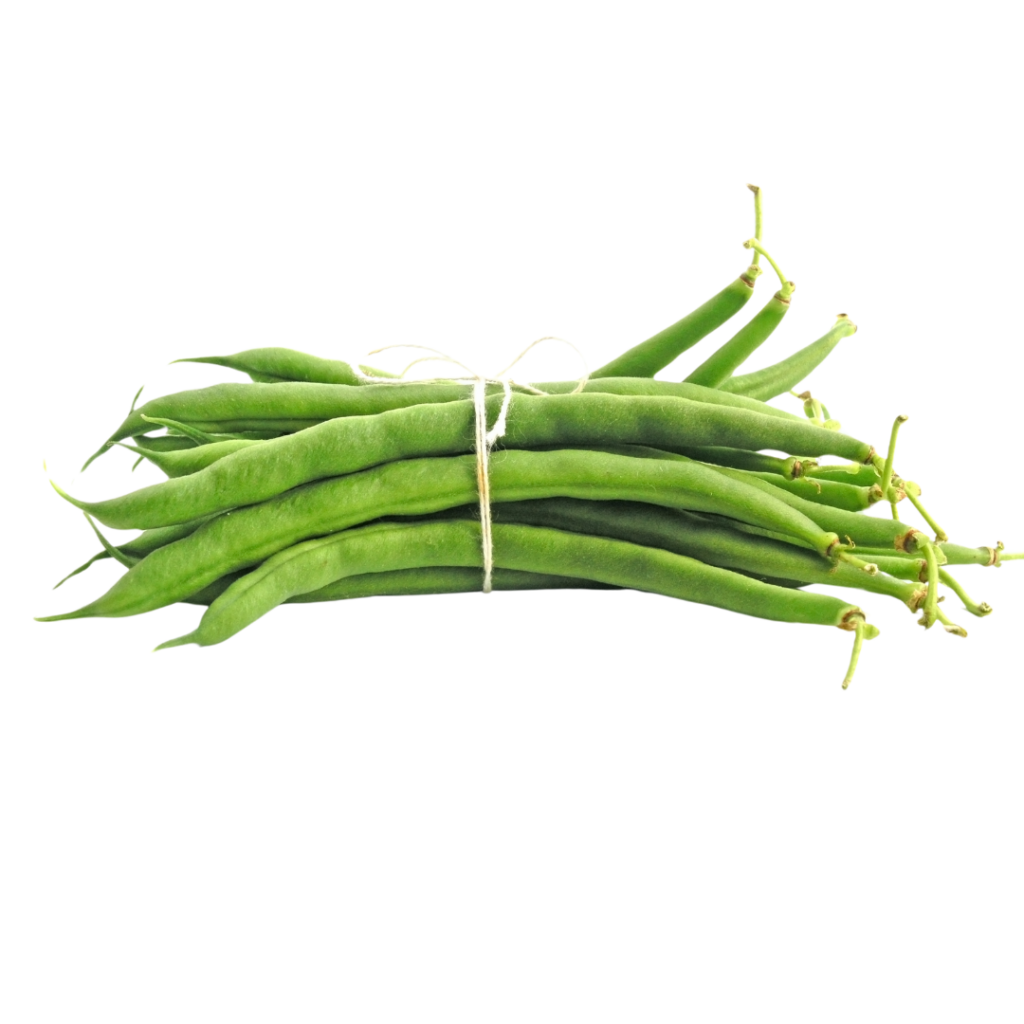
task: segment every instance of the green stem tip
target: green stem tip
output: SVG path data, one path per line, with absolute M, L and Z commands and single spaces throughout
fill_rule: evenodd
M 936 615 L 939 622 L 942 623 L 944 628 L 947 633 L 965 638 L 968 636 L 967 631 L 958 625 L 952 622 L 947 618 L 941 609 L 936 608 Z
M 859 618 L 854 628 L 855 636 L 853 649 L 847 672 L 842 684 L 843 690 L 847 689 L 855 673 L 864 641 L 873 639 L 879 635 L 879 630 L 866 622 L 863 618 Z
M 968 612 L 978 617 L 984 617 L 992 612 L 992 607 L 986 603 L 978 603 L 972 600 L 957 580 L 946 570 L 940 568 L 939 573 L 940 580 L 956 594 Z
M 762 197 L 761 189 L 757 186 L 749 183 L 746 187 L 754 194 L 755 214 L 755 237 L 759 242 L 762 237 L 763 220 Z M 758 266 L 760 256 L 759 252 L 755 251 L 752 261 L 753 266 Z
M 878 566 L 874 563 L 866 561 L 851 553 L 851 549 L 844 546 L 838 550 L 837 556 L 839 560 L 847 563 L 854 567 L 863 571 L 870 575 L 877 575 L 879 571 Z
M 881 486 L 893 507 L 894 518 L 898 519 L 895 509 L 895 504 L 898 499 L 895 495 L 890 493 L 893 477 L 893 468 L 897 438 L 900 427 L 909 419 L 906 415 L 898 415 L 894 421 L 891 432 L 889 445 L 885 461 L 882 468 L 882 477 Z

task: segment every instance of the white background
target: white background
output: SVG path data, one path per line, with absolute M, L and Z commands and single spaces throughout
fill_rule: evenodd
M 0 1015 L 6 1021 L 1020 1020 L 1024 1014 L 1020 643 L 1024 566 L 964 569 L 960 578 L 997 612 L 981 622 L 945 603 L 971 638 L 923 632 L 894 601 L 864 599 L 883 636 L 866 647 L 853 688 L 840 691 L 850 638 L 835 630 L 767 623 L 635 592 L 469 595 L 281 608 L 221 647 L 148 653 L 199 619 L 184 605 L 131 619 L 35 624 L 31 618 L 91 601 L 118 575 L 106 562 L 52 594 L 49 586 L 97 548 L 82 517 L 53 494 L 44 471 L 81 497 L 109 496 L 151 479 L 115 451 L 79 479 L 76 468 L 123 416 L 140 383 L 148 396 L 241 377 L 209 367 L 166 366 L 172 358 L 280 344 L 344 359 L 403 340 L 441 347 L 491 373 L 543 333 L 571 339 L 595 367 L 689 311 L 743 270 L 752 222 L 748 180 L 764 187 L 767 246 L 798 285 L 791 315 L 754 365 L 774 361 L 823 334 L 842 310 L 861 326 L 809 381 L 849 432 L 883 445 L 894 414 L 908 413 L 898 460 L 956 541 L 1024 548 L 1019 457 L 1021 360 L 1019 22 L 1010 5 L 546 4 L 9 4 L 0 27 L 0 229 L 5 445 L 2 705 L 0 719 Z M 576 374 L 556 348 L 536 353 L 534 380 Z M 776 287 L 766 276 L 746 316 Z

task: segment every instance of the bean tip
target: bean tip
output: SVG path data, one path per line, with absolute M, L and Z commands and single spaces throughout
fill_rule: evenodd
M 53 622 L 67 620 L 81 617 L 85 617 L 82 613 L 82 609 L 77 611 L 41 617 L 34 617 L 34 621 L 41 622 Z
M 193 643 L 199 643 L 194 632 L 163 642 L 153 649 L 153 652 Z
M 54 490 L 65 500 L 79 508 L 84 508 L 84 504 L 71 496 L 60 487 L 54 480 L 50 479 L 50 483 Z
M 94 460 L 101 456 L 108 448 L 112 442 L 105 442 L 99 450 L 98 450 L 89 457 L 82 466 L 80 472 L 84 472 Z

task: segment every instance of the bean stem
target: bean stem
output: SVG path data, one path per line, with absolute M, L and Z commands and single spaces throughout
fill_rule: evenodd
M 899 518 L 896 506 L 896 500 L 890 493 L 893 476 L 893 469 L 897 436 L 901 426 L 909 418 L 905 415 L 898 415 L 894 421 L 891 432 L 887 454 L 882 469 L 882 475 L 881 488 L 891 506 L 894 520 Z
M 956 594 L 964 605 L 965 609 L 975 616 L 982 617 L 991 613 L 993 609 L 986 603 L 978 604 L 972 600 L 958 581 L 947 571 L 940 568 L 939 573 L 940 580 Z
M 955 635 L 965 638 L 968 636 L 967 631 L 962 627 L 954 623 L 944 614 L 940 608 L 936 607 L 935 611 L 936 617 L 943 626 L 946 632 Z
M 846 690 L 854 677 L 864 641 L 873 639 L 879 635 L 879 630 L 861 618 L 856 623 L 854 630 L 855 635 L 853 648 L 847 672 L 842 683 L 842 689 Z
M 781 284 L 780 295 L 783 300 L 788 300 L 792 294 L 795 288 L 795 284 L 785 276 L 781 269 L 775 261 L 763 246 L 758 238 L 752 238 L 744 243 L 744 248 L 753 249 L 756 257 L 757 254 L 764 255 L 778 276 Z
M 762 193 L 760 188 L 756 185 L 748 184 L 748 189 L 754 194 L 755 218 L 755 231 L 754 236 L 756 240 L 760 241 L 762 237 L 763 219 Z M 760 252 L 755 249 L 751 262 L 753 266 L 759 266 Z
M 923 541 L 919 545 L 923 550 L 927 566 L 928 580 L 927 584 L 928 590 L 922 611 L 922 616 L 920 622 L 926 629 L 931 628 L 937 617 L 939 593 L 938 595 L 939 567 L 935 547 L 931 542 Z
M 836 323 L 825 335 L 786 359 L 763 369 L 739 376 L 731 377 L 720 385 L 721 390 L 765 401 L 772 399 L 792 389 L 811 373 L 833 350 L 839 341 L 856 333 L 857 327 L 845 314 L 841 314 Z
M 905 481 L 905 492 L 908 499 L 935 534 L 935 542 L 943 542 L 948 540 L 948 535 L 928 512 L 920 501 L 921 488 L 911 481 Z

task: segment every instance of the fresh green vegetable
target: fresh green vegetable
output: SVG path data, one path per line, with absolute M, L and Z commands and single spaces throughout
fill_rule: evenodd
M 656 548 L 569 532 L 527 526 L 495 525 L 495 563 L 501 568 L 553 573 L 659 593 L 772 620 L 835 626 L 852 631 L 865 619 L 859 607 L 825 595 L 777 587 Z M 442 522 L 410 525 L 392 523 L 370 526 L 308 541 L 282 551 L 234 583 L 210 605 L 196 631 L 161 645 L 166 648 L 191 643 L 204 646 L 221 642 L 293 596 L 324 587 L 344 577 L 381 569 L 385 571 L 437 566 L 475 566 L 480 559 L 480 524 L 467 522 Z
M 94 457 L 116 443 L 158 466 L 169 479 L 104 501 L 84 501 L 59 493 L 86 512 L 103 549 L 60 583 L 102 559 L 118 561 L 127 571 L 103 595 L 76 610 L 42 620 L 139 615 L 180 601 L 209 606 L 195 631 L 161 646 L 221 643 L 278 605 L 384 595 L 462 592 L 491 579 L 496 590 L 583 587 L 640 589 L 779 621 L 833 625 L 855 633 L 847 686 L 866 640 L 877 634 L 858 605 L 808 589 L 823 584 L 896 599 L 920 615 L 921 624 L 966 637 L 940 604 L 945 587 L 977 618 L 992 610 L 971 598 L 949 568 L 966 564 L 995 566 L 1023 555 L 953 544 L 921 501 L 921 487 L 896 472 L 896 438 L 905 416 L 895 419 L 884 456 L 864 441 L 842 433 L 819 398 L 792 390 L 857 328 L 844 314 L 824 337 L 773 366 L 740 376 L 732 374 L 782 324 L 794 289 L 763 247 L 761 193 L 755 188 L 755 233 L 751 269 L 693 313 L 602 367 L 591 380 L 502 385 L 456 381 L 368 383 L 384 373 L 279 347 L 192 359 L 245 372 L 254 384 L 226 384 L 154 398 L 130 412 Z M 678 383 L 654 380 L 652 375 L 738 312 L 751 295 L 763 254 L 783 283 L 764 308 Z M 804 418 L 765 402 L 791 390 L 804 404 Z M 143 530 L 132 540 L 113 545 L 92 519 L 110 527 Z M 902 499 L 932 532 L 898 520 Z M 890 504 L 891 518 L 867 514 L 880 500 Z

